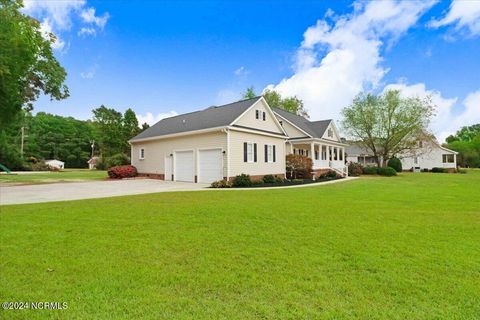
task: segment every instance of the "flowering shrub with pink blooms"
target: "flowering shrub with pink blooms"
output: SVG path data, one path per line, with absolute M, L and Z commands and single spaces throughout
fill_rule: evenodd
M 134 177 L 138 175 L 137 170 L 134 166 L 130 165 L 126 165 L 122 166 L 117 166 L 113 167 L 108 170 L 108 176 L 111 178 L 115 179 L 119 179 L 131 177 Z

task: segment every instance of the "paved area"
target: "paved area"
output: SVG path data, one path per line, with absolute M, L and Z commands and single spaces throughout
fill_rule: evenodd
M 174 182 L 151 179 L 101 181 L 62 183 L 57 183 L 33 185 L 0 186 L 0 205 L 33 203 L 100 198 L 117 196 L 165 192 L 184 191 L 215 190 L 224 191 L 247 190 L 251 191 L 258 190 L 290 188 L 315 187 L 358 179 L 355 177 L 348 177 L 348 178 L 314 184 L 310 184 L 279 187 L 255 188 L 215 189 L 210 189 L 208 184 L 204 184 L 181 182 Z
M 210 185 L 206 184 L 201 184 L 182 182 L 173 182 L 150 179 L 139 179 L 137 180 L 95 181 L 87 182 L 57 183 L 33 185 L 11 186 L 0 186 L 0 205 L 33 203 L 97 198 L 162 192 L 202 190 Z

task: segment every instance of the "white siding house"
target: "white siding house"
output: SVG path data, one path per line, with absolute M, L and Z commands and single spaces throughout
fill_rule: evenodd
M 131 162 L 137 169 L 139 174 L 166 180 L 207 183 L 222 179 L 230 179 L 242 173 L 248 174 L 255 180 L 269 174 L 284 177 L 286 168 L 285 159 L 286 154 L 301 152 L 312 157 L 315 171 L 333 169 L 346 175 L 344 160 L 344 145 L 340 140 L 334 124 L 331 120 L 311 122 L 304 118 L 285 111 L 271 108 L 262 96 L 221 106 L 213 106 L 206 109 L 161 120 L 129 141 L 131 145 Z

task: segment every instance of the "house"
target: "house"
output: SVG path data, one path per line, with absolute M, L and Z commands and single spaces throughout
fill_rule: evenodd
M 96 169 L 96 167 L 100 162 L 100 158 L 97 156 L 95 156 L 93 157 L 87 161 L 89 169 L 91 170 Z
M 60 169 L 64 169 L 64 162 L 61 162 L 63 161 L 52 159 L 54 160 L 45 160 L 45 163 L 48 167 L 53 168 Z
M 397 155 L 397 157 L 401 160 L 403 171 L 413 171 L 430 170 L 435 167 L 445 168 L 451 171 L 455 170 L 457 166 L 456 161 L 456 155 L 459 153 L 441 146 L 434 137 L 430 139 L 424 139 L 417 142 L 417 147 L 412 151 Z M 371 151 L 360 143 L 358 142 L 350 142 L 346 150 L 347 154 L 347 162 L 353 162 L 368 166 L 371 165 L 376 165 L 376 159 Z M 379 161 L 383 161 L 381 157 Z
M 338 163 L 343 162 L 345 145 L 339 141 L 337 131 L 332 121 L 320 122 L 310 122 L 304 118 L 281 110 L 270 108 L 263 96 L 244 100 L 220 106 L 214 106 L 198 111 L 163 119 L 130 140 L 131 148 L 131 162 L 137 169 L 139 174 L 166 180 L 207 183 L 223 179 L 229 180 L 242 173 L 249 174 L 252 179 L 259 179 L 268 174 L 284 177 L 286 168 L 285 156 L 290 153 L 295 153 L 315 156 L 314 169 L 317 173 L 335 166 L 335 170 L 345 170 Z

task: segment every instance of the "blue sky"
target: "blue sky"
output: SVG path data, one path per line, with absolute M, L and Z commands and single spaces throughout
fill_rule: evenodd
M 269 85 L 285 95 L 296 95 L 303 100 L 313 119 L 332 118 L 338 120 L 340 111 L 360 91 L 382 92 L 386 88 L 400 88 L 406 95 L 431 96 L 438 109 L 438 115 L 432 124 L 432 130 L 441 139 L 461 126 L 480 121 L 480 1 L 439 2 L 435 1 L 382 1 L 368 2 L 322 1 L 97 1 L 76 0 L 49 1 L 26 1 L 25 12 L 41 20 L 44 29 L 57 34 L 56 55 L 67 71 L 71 97 L 64 101 L 54 102 L 42 97 L 35 105 L 35 110 L 87 119 L 91 117 L 91 109 L 102 104 L 123 111 L 130 106 L 139 116 L 140 120 L 152 122 L 165 116 L 235 101 L 246 87 L 253 85 L 259 93 Z

